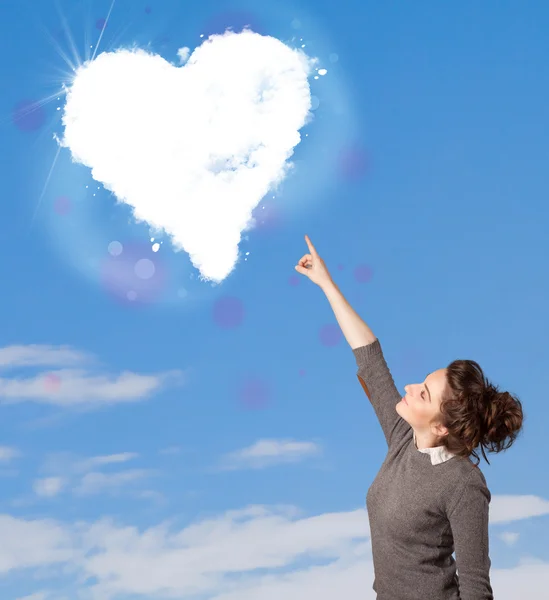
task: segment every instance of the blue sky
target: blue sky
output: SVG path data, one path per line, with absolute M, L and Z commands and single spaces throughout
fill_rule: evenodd
M 251 20 L 257 31 L 294 46 L 304 44 L 329 72 L 321 81 L 311 81 L 315 113 L 292 157 L 295 167 L 275 196 L 267 195 L 257 227 L 246 233 L 236 269 L 217 287 L 200 281 L 184 252 L 174 252 L 165 236 L 154 259 L 165 276 L 146 303 L 132 302 L 102 281 L 98 267 L 113 240 L 142 254 L 149 245 L 149 231 L 62 149 L 49 176 L 58 149 L 52 134 L 60 131 L 57 95 L 42 107 L 43 122 L 13 116 L 19 102 L 54 96 L 68 69 L 58 49 L 70 52 L 61 17 L 65 17 L 80 58 L 97 42 L 112 2 L 7 1 L 2 6 L 0 74 L 4 91 L 0 98 L 2 218 L 0 388 L 1 534 L 0 596 L 9 600 L 176 598 L 232 600 L 317 597 L 373 598 L 373 574 L 365 495 L 384 458 L 387 447 L 374 413 L 357 380 L 353 354 L 343 338 L 329 335 L 337 323 L 320 289 L 295 274 L 294 264 L 307 251 L 303 236 L 308 233 L 344 294 L 379 337 L 399 390 L 459 357 L 478 361 L 491 381 L 519 396 L 526 414 L 524 429 L 514 447 L 480 464 L 491 491 L 490 548 L 494 594 L 503 600 L 548 586 L 549 489 L 545 461 L 549 271 L 547 180 L 549 8 L 543 2 L 377 3 L 228 3 L 222 12 L 215 4 L 116 0 L 97 52 L 135 43 L 176 62 L 178 48 L 202 44 L 199 35 Z

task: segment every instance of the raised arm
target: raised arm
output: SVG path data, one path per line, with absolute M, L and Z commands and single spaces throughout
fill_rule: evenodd
M 310 252 L 303 256 L 295 267 L 298 272 L 306 276 L 323 290 L 335 314 L 336 318 L 347 341 L 353 350 L 359 347 L 373 343 L 376 339 L 375 335 L 349 304 L 333 280 L 324 262 L 307 236 L 304 237 Z
M 344 336 L 353 351 L 361 347 L 374 343 L 377 339 L 370 328 L 356 312 L 346 299 L 334 281 L 330 278 L 327 282 L 320 286 L 324 292 L 328 300 Z
M 310 251 L 303 256 L 296 267 L 297 271 L 307 276 L 323 290 L 332 308 L 343 334 L 354 353 L 358 369 L 357 376 L 375 411 L 389 446 L 408 431 L 411 427 L 397 414 L 395 406 L 401 399 L 385 360 L 379 341 L 369 327 L 349 304 L 331 277 L 323 261 L 307 236 L 304 236 Z

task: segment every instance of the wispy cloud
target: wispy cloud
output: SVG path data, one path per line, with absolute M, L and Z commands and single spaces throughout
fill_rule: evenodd
M 53 454 L 46 458 L 43 470 L 48 472 L 52 475 L 36 480 L 33 486 L 35 494 L 40 497 L 54 497 L 64 490 L 78 496 L 86 496 L 104 493 L 119 495 L 138 482 L 156 473 L 152 470 L 140 469 L 128 469 L 111 472 L 105 472 L 98 470 L 102 467 L 106 468 L 123 464 L 135 459 L 140 455 L 133 452 L 124 452 L 115 454 L 94 456 L 87 458 L 80 458 L 68 453 Z M 137 490 L 134 495 L 141 497 L 155 497 L 160 495 L 150 490 Z
M 37 592 L 32 594 L 17 598 L 16 600 L 47 600 L 48 596 L 48 592 Z
M 182 450 L 180 446 L 168 446 L 170 447 L 163 448 L 158 451 L 159 454 L 164 455 L 174 455 L 181 454 Z
M 58 495 L 66 484 L 66 482 L 63 478 L 59 477 L 49 477 L 36 480 L 33 485 L 34 492 L 41 497 L 54 497 Z
M 0 349 L 0 368 L 5 370 L 10 368 L 30 366 L 37 366 L 59 367 L 79 364 L 86 361 L 89 361 L 93 358 L 68 346 L 58 346 L 30 344 L 31 345 L 12 345 Z
M 133 452 L 126 452 L 114 454 L 97 456 L 75 462 L 74 467 L 74 471 L 87 471 L 95 468 L 101 466 L 125 463 L 138 457 L 139 455 Z
M 298 462 L 317 455 L 321 454 L 321 449 L 318 444 L 311 442 L 301 442 L 289 439 L 262 439 L 250 446 L 230 453 L 224 456 L 221 461 L 220 468 L 224 470 L 249 469 L 259 469 L 281 464 Z
M 0 516 L 0 537 L 3 541 L 0 573 L 26 569 L 30 577 L 35 570 L 63 577 L 63 585 L 72 584 L 98 598 L 109 600 L 128 595 L 177 597 L 183 600 L 203 596 L 213 600 L 300 600 L 307 598 L 326 600 L 341 597 L 351 600 L 373 599 L 373 569 L 367 512 L 363 509 L 306 516 L 293 506 L 268 507 L 253 505 L 192 523 L 182 529 L 174 528 L 172 522 L 165 522 L 143 530 L 107 519 L 70 526 L 49 520 L 26 521 L 6 515 Z M 496 598 L 500 600 L 514 600 L 518 597 L 539 597 L 539 590 L 549 587 L 549 565 L 538 558 L 517 556 L 514 567 L 507 569 L 491 569 L 491 578 Z M 549 502 L 539 497 L 493 495 L 490 513 L 490 527 L 508 522 L 510 513 L 521 519 L 539 516 L 540 507 L 544 507 L 544 515 L 549 515 Z M 515 507 L 508 511 L 510 502 Z
M 15 448 L 6 446 L 0 446 L 0 463 L 7 463 L 20 456 L 20 451 Z
M 20 519 L 7 514 L 0 514 L 0 535 L 3 540 L 0 564 L 0 573 L 4 574 L 16 570 L 38 568 L 47 565 L 51 567 L 76 561 L 78 554 L 74 541 L 74 536 L 70 529 L 49 519 L 35 520 Z
M 514 545 L 518 540 L 519 538 L 519 534 L 515 532 L 501 532 L 498 537 L 507 545 L 510 546 Z
M 94 373 L 82 368 L 72 368 L 75 364 L 88 363 L 90 367 L 95 362 L 87 355 L 67 347 L 59 347 L 31 345 L 27 346 L 11 346 L 0 349 L 0 368 L 7 369 L 17 367 L 35 368 L 46 367 L 62 367 L 52 371 L 34 373 L 26 377 L 14 376 L 0 378 L 0 401 L 4 403 L 16 403 L 30 401 L 62 407 L 93 407 L 117 403 L 140 401 L 160 391 L 164 386 L 181 384 L 185 380 L 182 371 L 176 370 L 152 374 L 143 374 L 127 371 L 115 374 Z
M 92 495 L 104 492 L 114 493 L 118 493 L 129 485 L 150 476 L 153 472 L 149 470 L 141 469 L 134 469 L 113 473 L 91 472 L 83 476 L 78 486 L 73 489 L 74 493 L 78 495 Z

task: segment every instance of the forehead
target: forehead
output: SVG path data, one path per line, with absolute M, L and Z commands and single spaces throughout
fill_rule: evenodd
M 446 379 L 445 378 L 446 369 L 439 369 L 429 373 L 424 380 L 428 383 L 442 380 Z
M 446 381 L 446 369 L 439 369 L 428 374 L 424 382 L 429 388 L 430 392 L 433 394 L 439 394 L 443 391 Z

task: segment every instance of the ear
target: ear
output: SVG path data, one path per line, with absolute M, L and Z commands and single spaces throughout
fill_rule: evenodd
M 432 426 L 433 433 L 439 438 L 442 438 L 447 436 L 449 432 L 447 428 L 440 424 L 438 424 Z

